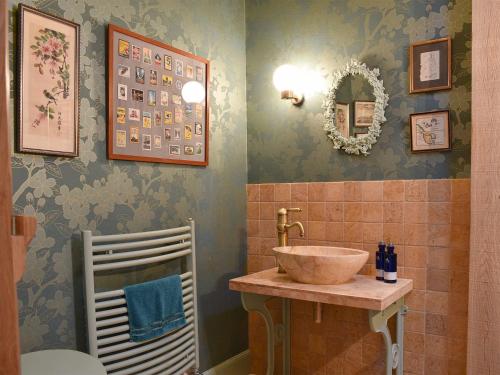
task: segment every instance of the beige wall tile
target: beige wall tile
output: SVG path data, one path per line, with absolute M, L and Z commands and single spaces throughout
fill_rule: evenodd
M 247 201 L 250 202 L 254 202 L 259 201 L 260 197 L 260 185 L 252 184 L 247 184 L 246 188 L 247 194 Z
M 342 202 L 327 202 L 326 205 L 326 220 L 332 222 L 341 222 L 343 221 L 344 213 L 344 203 Z
M 326 203 L 324 202 L 312 202 L 308 203 L 308 221 L 326 221 Z
M 259 203 L 257 202 L 248 202 L 247 205 L 247 219 L 259 219 Z
M 365 202 L 378 202 L 383 201 L 383 187 L 384 181 L 364 181 L 361 183 L 362 195 L 361 200 Z
M 405 200 L 408 201 L 414 201 L 412 202 L 419 201 L 424 202 L 428 200 L 427 189 L 427 180 L 405 180 Z
M 309 222 L 308 223 L 308 238 L 311 240 L 326 240 L 326 222 L 321 222 L 311 221 Z
M 363 222 L 376 223 L 382 223 L 383 221 L 383 203 L 379 202 L 363 202 Z
M 454 202 L 470 202 L 470 179 L 458 179 L 456 180 L 452 180 L 451 185 L 451 200 Z
M 444 315 L 448 314 L 449 303 L 448 292 L 437 292 L 428 290 L 426 293 L 426 299 L 425 304 L 426 308 L 426 312 Z
M 261 202 L 260 205 L 260 219 L 263 220 L 271 220 L 276 218 L 276 214 L 275 203 L 273 202 Z
M 260 244 L 261 239 L 257 237 L 248 237 L 247 240 L 247 254 L 250 255 L 257 255 L 260 253 L 260 249 L 261 243 Z
M 260 201 L 263 202 L 274 202 L 275 191 L 275 187 L 274 184 L 261 184 L 260 187 Z
M 383 221 L 386 223 L 403 223 L 404 211 L 404 204 L 401 202 L 385 202 L 384 205 Z
M 429 249 L 425 246 L 406 246 L 404 256 L 404 263 L 406 267 L 415 267 L 422 268 L 427 267 L 427 260 Z
M 326 184 L 324 183 L 318 183 L 314 182 L 316 183 L 309 183 L 308 186 L 308 201 L 311 202 L 324 202 L 326 197 Z
M 291 200 L 291 184 L 285 183 L 281 184 L 275 184 L 275 201 L 278 202 L 290 202 Z
M 404 202 L 404 224 L 418 224 L 427 223 L 428 219 L 428 203 L 424 202 Z
M 428 204 L 428 224 L 451 224 L 451 203 L 447 202 L 433 202 Z
M 291 201 L 294 202 L 306 202 L 308 199 L 308 184 L 304 183 L 295 183 L 291 184 Z
M 428 196 L 430 202 L 449 202 L 451 199 L 451 181 L 448 179 L 441 180 L 428 180 Z
M 359 202 L 348 202 L 344 203 L 344 221 L 358 222 L 362 222 L 363 220 L 363 203 Z
M 326 201 L 331 202 L 343 202 L 344 200 L 344 183 L 342 182 L 330 182 L 325 184 L 326 194 L 325 192 L 325 197 Z
M 388 180 L 383 182 L 383 197 L 384 201 L 405 201 L 405 184 L 403 180 Z
M 344 200 L 347 202 L 357 201 L 361 201 L 362 199 L 362 193 L 361 182 L 353 181 L 355 182 L 344 182 Z

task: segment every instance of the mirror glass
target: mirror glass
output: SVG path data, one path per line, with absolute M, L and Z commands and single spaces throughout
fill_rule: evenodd
M 368 128 L 372 125 L 375 106 L 375 96 L 373 92 L 373 88 L 365 77 L 359 74 L 348 75 L 343 78 L 338 87 L 336 93 L 335 125 L 341 134 L 346 138 L 352 137 L 361 138 L 368 136 Z

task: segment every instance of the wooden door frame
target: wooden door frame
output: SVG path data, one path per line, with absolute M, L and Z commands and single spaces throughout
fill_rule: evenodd
M 6 1 L 0 1 L 0 57 L 0 84 L 0 169 L 2 173 L 2 183 L 0 183 L 0 298 L 0 350 L 0 375 L 18 375 L 20 371 L 19 331 L 16 287 L 14 279 L 12 244 L 12 187 L 11 164 L 9 138 L 9 96 L 10 90 L 9 86 L 8 43 L 7 39 L 8 29 L 8 10 Z

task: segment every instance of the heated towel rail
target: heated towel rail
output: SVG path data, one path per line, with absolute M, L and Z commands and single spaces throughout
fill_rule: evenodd
M 86 304 L 89 352 L 103 363 L 109 375 L 180 375 L 193 368 L 198 369 L 199 365 L 195 244 L 195 222 L 189 218 L 189 225 L 169 229 L 137 233 L 93 236 L 91 231 L 83 231 L 86 295 Z M 118 272 L 139 266 L 153 265 L 179 259 L 184 261 L 182 274 L 183 301 L 187 324 L 180 329 L 157 338 L 142 342 L 131 342 L 130 337 L 126 302 L 123 289 L 95 291 L 95 277 L 106 271 Z

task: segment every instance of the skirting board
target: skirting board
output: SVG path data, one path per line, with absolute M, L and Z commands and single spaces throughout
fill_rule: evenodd
M 250 354 L 248 349 L 227 360 L 208 370 L 203 373 L 203 375 L 248 375 L 250 371 Z

